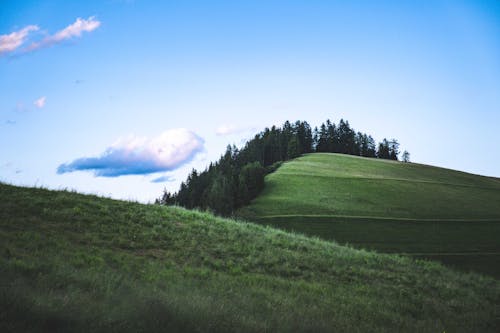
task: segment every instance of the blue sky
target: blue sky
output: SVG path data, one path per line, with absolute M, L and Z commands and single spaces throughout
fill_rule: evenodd
M 394 137 L 410 152 L 412 161 L 492 176 L 500 177 L 500 154 L 498 134 L 500 127 L 500 2 L 494 1 L 120 1 L 4 1 L 0 2 L 0 180 L 15 184 L 66 188 L 118 198 L 151 201 L 160 195 L 163 189 L 176 190 L 192 168 L 202 169 L 222 154 L 228 142 L 238 145 L 266 126 L 280 125 L 286 120 L 306 120 L 314 127 L 329 118 L 337 123 L 343 117 L 356 129 L 373 135 L 377 141 Z

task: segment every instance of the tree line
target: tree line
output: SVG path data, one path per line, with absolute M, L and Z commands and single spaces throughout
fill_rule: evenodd
M 231 215 L 236 209 L 245 205 L 255 198 L 264 187 L 264 179 L 265 175 L 277 169 L 281 163 L 307 153 L 320 152 L 340 153 L 367 157 L 397 160 L 399 153 L 399 142 L 394 139 L 390 140 L 384 139 L 377 146 L 372 136 L 356 131 L 350 127 L 349 122 L 341 119 L 339 123 L 335 124 L 329 120 L 314 129 L 305 121 L 297 121 L 293 124 L 287 121 L 280 127 L 272 126 L 257 134 L 240 149 L 233 145 L 228 145 L 226 151 L 217 162 L 211 164 L 202 172 L 193 169 L 185 181 L 181 183 L 179 190 L 175 193 L 171 193 L 166 190 L 156 203 L 166 205 L 177 205 L 189 208 L 198 208 L 204 210 L 210 210 L 217 214 L 225 216 Z

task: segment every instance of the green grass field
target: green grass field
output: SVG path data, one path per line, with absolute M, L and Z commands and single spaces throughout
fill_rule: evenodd
M 236 215 L 249 220 L 332 240 L 342 244 L 348 243 L 358 248 L 373 249 L 381 252 L 396 253 L 438 260 L 465 271 L 473 270 L 500 277 L 500 179 L 480 176 L 431 166 L 334 154 L 310 154 L 286 163 L 275 172 L 267 176 L 265 190 L 250 205 L 241 209 Z
M 158 331 L 181 332 L 450 332 L 496 332 L 499 327 L 500 282 L 492 278 L 476 274 L 460 273 L 433 262 L 354 249 L 331 242 L 289 233 L 268 227 L 214 217 L 210 214 L 175 208 L 119 201 L 69 192 L 16 187 L 0 183 L 0 332 L 72 331 L 77 332 L 153 332 Z

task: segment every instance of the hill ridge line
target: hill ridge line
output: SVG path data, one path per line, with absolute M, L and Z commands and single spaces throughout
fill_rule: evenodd
M 395 217 L 389 217 L 367 216 L 344 215 L 328 214 L 282 214 L 280 215 L 263 215 L 256 217 L 259 219 L 281 218 L 292 217 L 323 217 L 355 219 L 364 219 L 387 220 L 414 221 L 419 222 L 417 221 L 428 222 L 432 221 L 449 222 L 500 222 L 500 217 L 496 218 L 478 219 L 459 219 L 461 218 L 453 219 L 443 219 L 417 218 Z
M 463 187 L 469 187 L 481 189 L 490 189 L 497 190 L 499 189 L 494 187 L 478 186 L 467 184 L 460 184 L 443 182 L 439 182 L 427 180 L 421 180 L 400 178 L 378 177 L 372 177 L 340 176 L 336 176 L 334 177 L 323 175 L 310 174 L 293 172 L 282 171 L 281 174 L 288 175 L 305 175 L 309 177 L 316 177 L 332 179 L 338 178 L 345 179 L 349 179 L 372 180 L 389 180 L 409 182 L 416 183 L 423 183 L 445 185 Z
M 390 252 L 390 254 L 407 255 L 416 256 L 420 255 L 431 256 L 471 256 L 475 255 L 488 256 L 495 256 L 500 255 L 500 252 Z

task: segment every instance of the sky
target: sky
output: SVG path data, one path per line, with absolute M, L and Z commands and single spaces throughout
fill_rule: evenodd
M 356 130 L 371 134 L 377 141 L 396 137 L 413 162 L 433 165 L 500 178 L 500 1 L 490 1 L 293 1 L 140 1 L 32 1 L 0 0 L 0 181 L 12 184 L 74 190 L 122 199 L 152 202 L 166 189 L 174 192 L 193 168 L 200 170 L 219 158 L 228 144 L 242 145 L 257 132 L 285 121 L 305 120 L 315 127 L 328 119 L 337 122 L 343 117 Z

